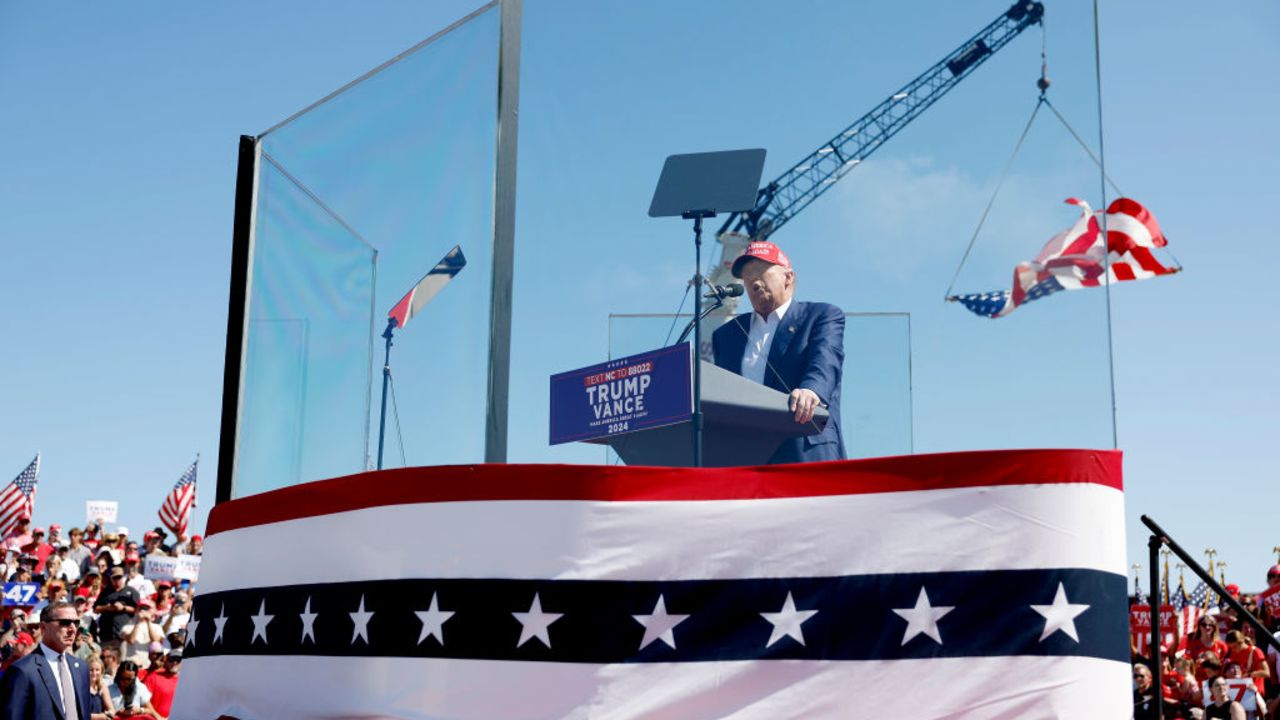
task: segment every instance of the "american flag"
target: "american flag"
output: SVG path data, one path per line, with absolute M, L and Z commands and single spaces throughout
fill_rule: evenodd
M 182 475 L 166 498 L 158 512 L 159 517 L 164 526 L 180 536 L 185 536 L 188 527 L 191 511 L 195 505 L 198 458 Z
M 1167 246 L 1167 241 L 1153 215 L 1139 203 L 1129 198 L 1119 198 L 1106 211 L 1107 246 L 1104 251 L 1099 224 L 1100 212 L 1095 213 L 1085 201 L 1070 197 L 1065 202 L 1079 207 L 1082 214 L 1072 227 L 1052 238 L 1034 260 L 1017 264 L 1011 290 L 953 296 L 947 299 L 957 301 L 976 314 L 991 318 L 1006 316 L 1018 306 L 1058 291 L 1100 286 L 1112 282 L 1141 279 L 1177 272 L 1180 268 L 1163 266 L 1153 255 L 1153 248 Z
M 29 517 L 33 514 L 40 463 L 40 456 L 38 452 L 33 460 L 0 494 L 0 536 L 7 534 L 16 526 L 18 520 L 23 517 Z
M 1173 600 L 1173 604 L 1178 613 L 1179 630 L 1181 637 L 1187 638 L 1194 634 L 1198 622 L 1205 612 L 1204 603 L 1207 592 L 1207 587 L 1202 580 L 1189 596 L 1180 580 L 1178 591 Z

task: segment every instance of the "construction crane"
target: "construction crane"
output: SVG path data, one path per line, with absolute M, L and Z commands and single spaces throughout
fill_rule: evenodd
M 949 91 L 984 62 L 1029 27 L 1043 21 L 1044 3 L 1031 0 L 1019 0 L 1005 12 L 926 71 L 894 93 L 760 190 L 753 210 L 731 214 L 717 232 L 720 249 L 719 259 L 708 280 L 717 285 L 727 285 L 732 281 L 728 264 L 742 252 L 749 241 L 766 239 L 833 186 L 838 181 Z M 725 319 L 722 313 L 704 324 L 702 356 L 709 357 L 711 332 Z M 738 298 L 727 298 L 724 311 L 731 314 Z M 1042 74 L 1040 81 L 1042 91 L 1047 88 L 1047 81 Z

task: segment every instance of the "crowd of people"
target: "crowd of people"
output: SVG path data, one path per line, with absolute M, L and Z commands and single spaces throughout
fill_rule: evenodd
M 148 555 L 201 555 L 202 537 L 177 537 L 172 545 L 163 526 L 146 532 L 138 543 L 124 526 L 107 533 L 101 522 L 71 528 L 64 538 L 57 523 L 47 529 L 31 526 L 30 518 L 23 518 L 0 542 L 0 576 L 7 582 L 38 586 L 32 597 L 9 598 L 0 613 L 0 697 L 13 690 L 12 666 L 24 657 L 61 643 L 59 633 L 67 632 L 65 654 L 88 665 L 89 715 L 80 720 L 105 720 L 128 717 L 165 719 L 168 715 L 180 672 L 194 591 L 188 581 L 153 580 L 145 577 L 142 570 Z
M 1163 717 L 1176 720 L 1224 718 L 1231 720 L 1276 720 L 1280 715 L 1280 654 L 1244 616 L 1255 618 L 1275 639 L 1280 640 L 1280 563 L 1266 570 L 1266 589 L 1257 594 L 1241 593 L 1237 584 L 1228 584 L 1223 588 L 1243 609 L 1243 614 L 1225 601 L 1218 607 L 1202 609 L 1193 607 L 1178 613 L 1187 623 L 1171 622 L 1160 630 L 1164 638 L 1160 645 L 1163 669 L 1157 684 L 1150 667 L 1149 644 L 1140 634 L 1150 632 L 1149 624 L 1142 630 L 1135 628 L 1131 634 L 1134 669 L 1134 717 L 1138 720 L 1156 717 L 1157 703 L 1163 704 Z

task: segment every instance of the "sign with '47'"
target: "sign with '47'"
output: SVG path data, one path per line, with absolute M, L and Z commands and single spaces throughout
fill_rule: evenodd
M 36 583 L 23 583 L 12 582 L 4 584 L 2 606 L 34 606 L 37 602 L 36 596 L 40 586 Z

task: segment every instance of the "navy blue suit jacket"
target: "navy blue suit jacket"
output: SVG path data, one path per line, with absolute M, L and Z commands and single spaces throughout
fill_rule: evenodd
M 0 720 L 63 720 L 65 716 L 54 671 L 38 645 L 30 654 L 10 666 L 0 677 Z M 89 676 L 87 663 L 79 658 L 72 657 L 70 669 L 80 718 L 86 720 L 90 717 Z
M 827 303 L 813 303 L 793 301 L 782 318 L 771 344 L 764 385 L 785 393 L 801 388 L 812 390 L 829 409 L 830 419 L 821 434 L 793 438 L 783 443 L 770 460 L 771 464 L 806 462 L 843 459 L 846 455 L 840 425 L 840 402 L 843 358 L 844 313 L 837 307 Z M 751 321 L 751 312 L 738 316 L 715 331 L 712 338 L 715 364 L 739 375 Z

